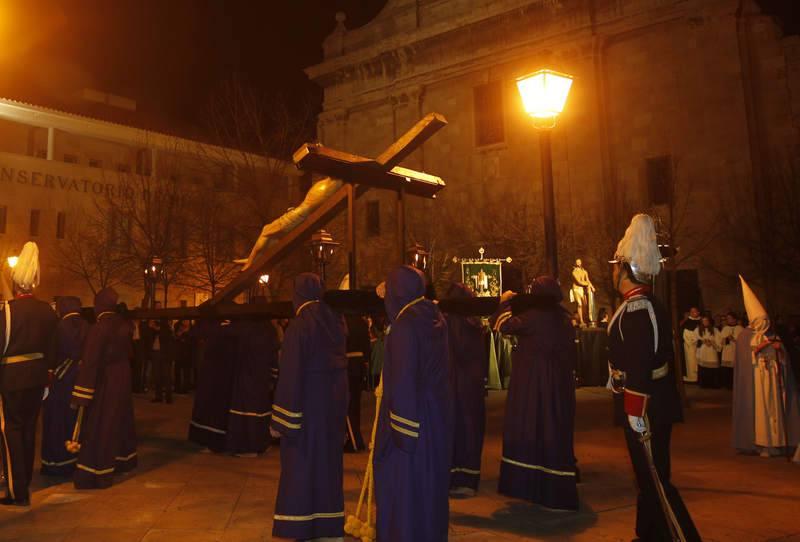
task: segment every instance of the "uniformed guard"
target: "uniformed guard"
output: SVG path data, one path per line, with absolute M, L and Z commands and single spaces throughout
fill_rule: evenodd
M 652 284 L 662 265 L 652 217 L 637 213 L 619 243 L 613 261 L 613 282 L 624 300 L 609 323 L 609 386 L 615 394 L 615 411 L 624 427 L 626 442 L 638 487 L 636 533 L 640 540 L 700 541 L 700 537 L 677 490 L 670 482 L 670 441 L 672 424 L 682 420 L 682 410 L 674 378 L 670 374 L 670 363 L 673 358 L 672 335 L 668 316 L 663 306 L 652 294 Z
M 0 318 L 0 432 L 2 436 L 0 443 L 7 482 L 7 495 L 0 502 L 5 505 L 29 506 L 30 502 L 29 487 L 33 472 L 36 425 L 49 370 L 53 368 L 54 356 L 54 336 L 58 318 L 48 303 L 35 298 L 33 292 L 40 279 L 38 247 L 34 242 L 27 242 L 24 247 L 11 274 L 15 297 L 6 305 Z

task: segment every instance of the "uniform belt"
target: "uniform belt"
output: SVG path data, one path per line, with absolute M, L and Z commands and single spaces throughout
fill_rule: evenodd
M 23 354 L 8 356 L 0 358 L 0 365 L 6 365 L 23 362 L 36 360 L 45 358 L 43 353 L 29 353 L 27 354 Z
M 669 364 L 668 362 L 663 365 L 651 371 L 651 376 L 652 380 L 657 380 L 662 378 L 666 376 L 669 372 Z M 618 380 L 625 377 L 625 372 L 621 370 L 615 369 L 611 370 L 612 377 Z
M 651 374 L 652 380 L 657 380 L 662 378 L 666 376 L 669 372 L 669 366 L 668 362 L 656 369 L 652 370 Z

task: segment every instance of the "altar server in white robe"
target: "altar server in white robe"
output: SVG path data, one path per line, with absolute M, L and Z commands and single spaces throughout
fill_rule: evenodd
M 718 336 L 721 349 L 721 364 L 720 375 L 721 385 L 727 389 L 731 389 L 733 385 L 733 370 L 736 352 L 736 341 L 744 328 L 739 324 L 737 316 L 730 311 L 725 317 L 725 322 Z
M 698 380 L 701 388 L 719 388 L 720 357 L 720 350 L 718 333 L 710 317 L 702 317 L 700 325 L 696 328 L 694 332 L 696 339 L 696 356 L 698 368 Z
M 697 338 L 695 332 L 700 323 L 700 312 L 698 308 L 692 307 L 686 320 L 681 327 L 682 331 L 682 337 L 684 344 L 684 354 L 685 372 L 684 381 L 688 383 L 697 383 L 698 379 L 697 346 Z
M 767 457 L 792 453 L 800 441 L 800 405 L 790 362 L 786 350 L 772 328 L 768 314 L 744 279 L 740 277 L 742 285 L 745 306 L 752 332 L 750 340 L 751 362 L 754 373 L 754 435 L 755 445 L 762 457 Z M 798 460 L 798 453 L 793 457 Z M 743 353 L 741 347 L 738 352 Z

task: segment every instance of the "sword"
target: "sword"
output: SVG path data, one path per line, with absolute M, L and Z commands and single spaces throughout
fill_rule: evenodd
M 649 429 L 649 421 L 645 416 L 645 422 L 646 428 L 645 432 L 640 434 L 639 440 L 642 444 L 644 452 L 650 472 L 666 522 L 670 530 L 671 539 L 675 542 L 686 542 L 686 539 L 669 502 L 667 498 L 653 459 L 651 439 L 652 435 Z

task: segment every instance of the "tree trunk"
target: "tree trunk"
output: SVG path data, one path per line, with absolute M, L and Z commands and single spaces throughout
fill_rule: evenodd
M 674 353 L 673 362 L 674 376 L 677 388 L 682 402 L 685 407 L 689 406 L 683 379 L 683 367 L 681 353 L 683 350 L 683 342 L 679 327 L 679 314 L 677 290 L 677 272 L 676 265 L 672 263 L 669 270 L 670 307 L 673 348 Z

